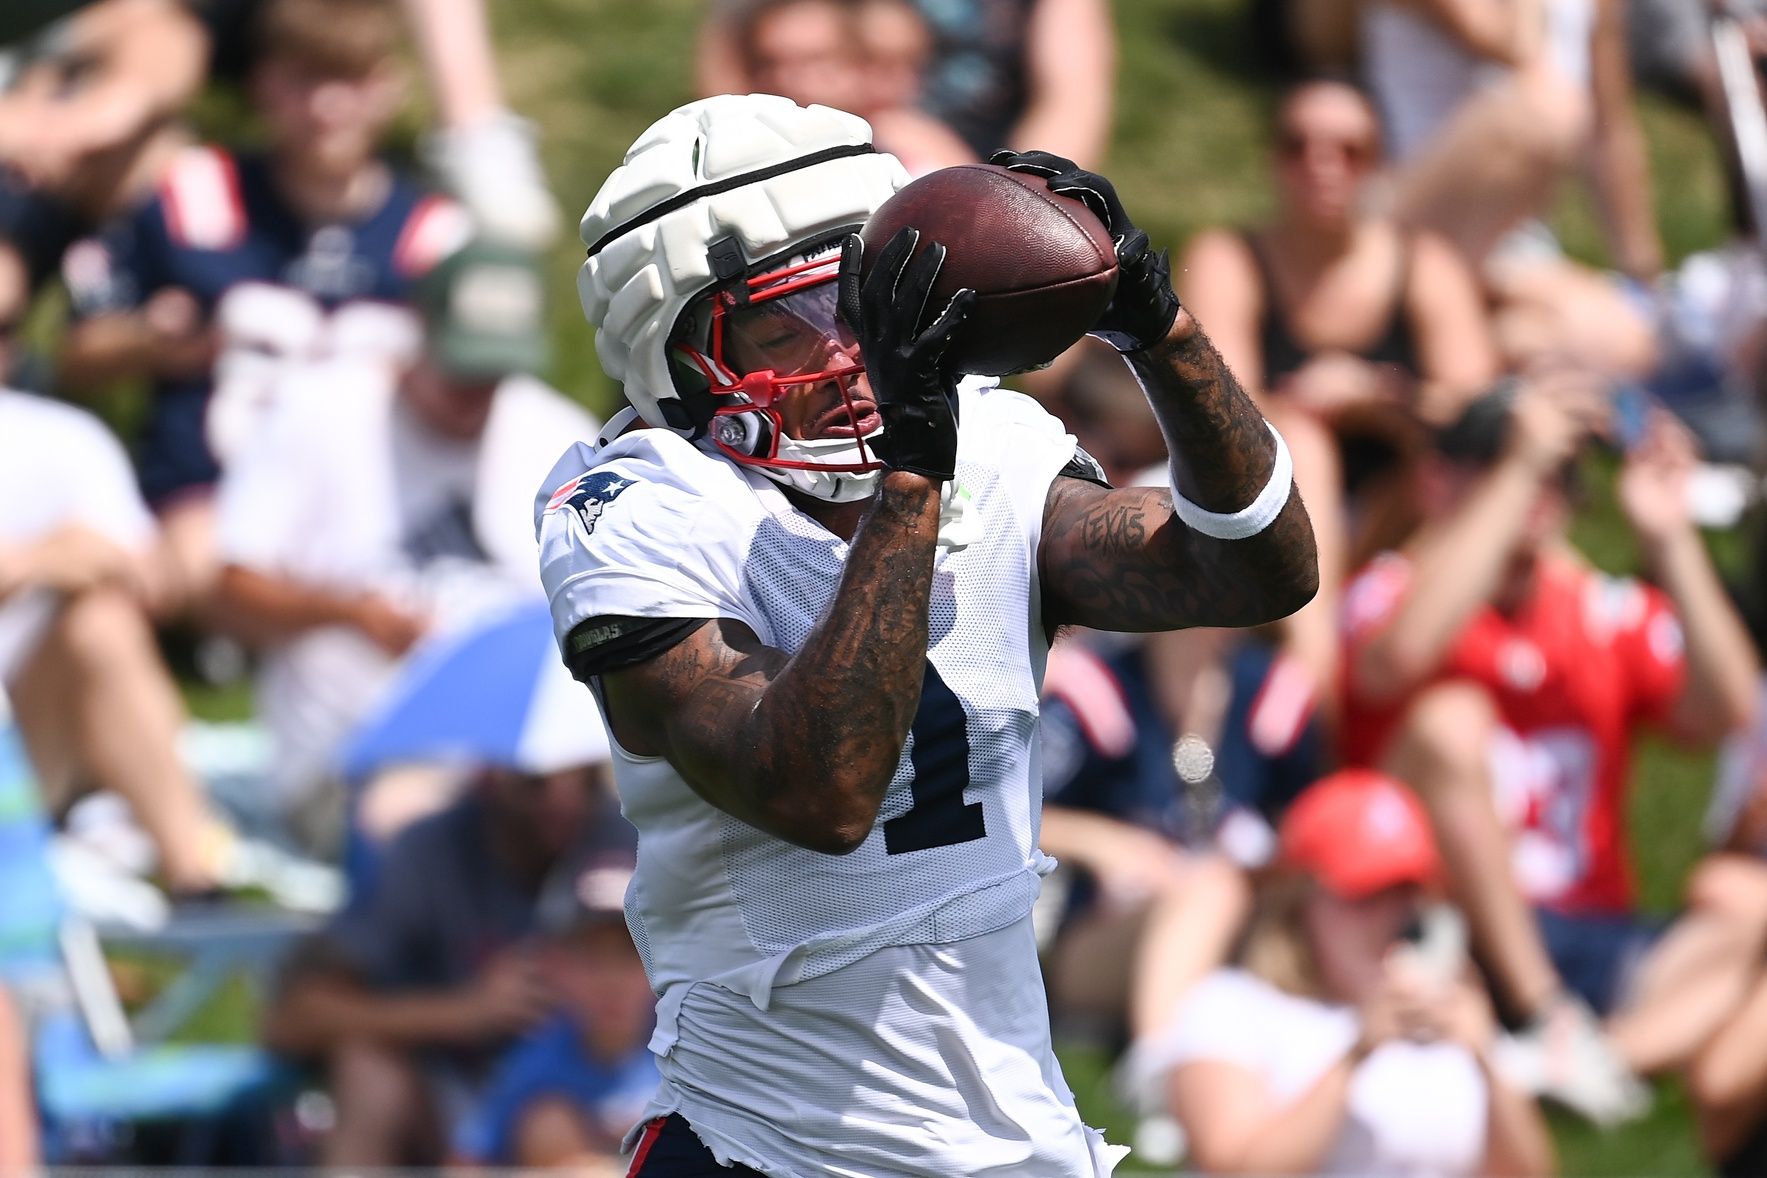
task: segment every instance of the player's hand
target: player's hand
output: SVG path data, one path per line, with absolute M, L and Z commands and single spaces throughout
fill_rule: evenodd
M 933 242 L 916 256 L 919 231 L 904 227 L 882 248 L 868 277 L 860 278 L 864 247 L 858 235 L 849 235 L 844 244 L 839 277 L 840 312 L 857 336 L 868 379 L 885 429 L 870 445 L 887 468 L 947 481 L 954 479 L 957 447 L 957 377 L 944 360 L 951 338 L 974 304 L 974 291 L 959 291 L 944 308 L 931 308 L 932 322 L 928 324 L 930 293 L 946 254 L 945 246 Z
M 1124 353 L 1140 351 L 1162 340 L 1175 322 L 1180 303 L 1172 287 L 1167 251 L 1153 251 L 1147 234 L 1132 223 L 1110 181 L 1097 174 L 1080 168 L 1069 159 L 1044 152 L 1017 152 L 1002 149 L 988 159 L 994 165 L 1045 177 L 1051 191 L 1082 200 L 1101 220 L 1114 241 L 1118 262 L 1118 283 L 1112 300 L 1091 332 Z

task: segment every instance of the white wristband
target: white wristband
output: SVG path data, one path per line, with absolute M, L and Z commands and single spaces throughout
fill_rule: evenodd
M 1252 537 L 1266 529 L 1284 509 L 1292 490 L 1293 468 L 1291 456 L 1280 433 L 1267 422 L 1276 447 L 1274 467 L 1268 482 L 1250 505 L 1231 513 L 1219 513 L 1206 510 L 1183 497 L 1174 486 L 1172 492 L 1175 514 L 1191 529 L 1216 539 L 1235 540 Z

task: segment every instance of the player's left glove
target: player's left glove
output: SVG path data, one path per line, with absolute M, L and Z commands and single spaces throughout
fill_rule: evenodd
M 884 429 L 869 445 L 886 467 L 949 482 L 955 478 L 957 443 L 957 376 L 943 360 L 953 334 L 974 304 L 974 291 L 959 291 L 944 308 L 928 308 L 931 291 L 946 254 L 945 247 L 934 242 L 915 255 L 919 232 L 905 226 L 879 252 L 870 274 L 861 279 L 863 243 L 857 234 L 844 241 L 839 276 L 840 315 L 855 332 Z M 931 312 L 935 316 L 931 324 L 922 324 Z
M 1002 149 L 990 156 L 989 163 L 1046 178 L 1050 191 L 1081 199 L 1102 221 L 1113 238 L 1118 260 L 1118 283 L 1112 300 L 1091 332 L 1124 353 L 1140 351 L 1162 340 L 1175 321 L 1180 305 L 1172 287 L 1167 252 L 1152 250 L 1147 234 L 1132 223 L 1110 181 L 1097 174 L 1080 168 L 1069 159 L 1044 152 L 1017 152 Z

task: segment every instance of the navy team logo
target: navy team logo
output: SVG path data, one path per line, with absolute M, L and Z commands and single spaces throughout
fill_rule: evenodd
M 606 506 L 635 481 L 610 472 L 589 472 L 574 479 L 555 490 L 547 502 L 546 513 L 568 507 L 576 512 L 587 534 L 593 534 L 596 523 Z

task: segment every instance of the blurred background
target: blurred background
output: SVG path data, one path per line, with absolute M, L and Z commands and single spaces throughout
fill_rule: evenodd
M 1171 253 L 1177 290 L 1286 439 L 1322 543 L 1322 597 L 1294 619 L 1256 634 L 1064 635 L 1045 683 L 1046 848 L 1063 862 L 1037 913 L 1058 1047 L 1084 1113 L 1134 1152 L 1128 1172 L 1767 1174 L 1767 724 L 1759 714 L 1767 294 L 1767 121 L 1760 96 L 1767 18 L 1751 0 L 880 0 L 14 0 L 0 32 L 0 1173 L 46 1165 L 507 1167 L 557 1165 L 621 1174 L 620 1139 L 650 1092 L 649 993 L 620 912 L 635 837 L 619 815 L 594 702 L 559 664 L 535 570 L 532 498 L 558 453 L 621 407 L 577 306 L 575 217 L 646 125 L 696 96 L 762 90 L 855 110 L 916 175 L 1005 148 L 1053 150 L 1111 178 L 1139 225 Z M 1165 481 L 1163 444 L 1128 370 L 1085 340 L 1047 369 L 1007 380 L 1059 414 L 1115 482 Z

